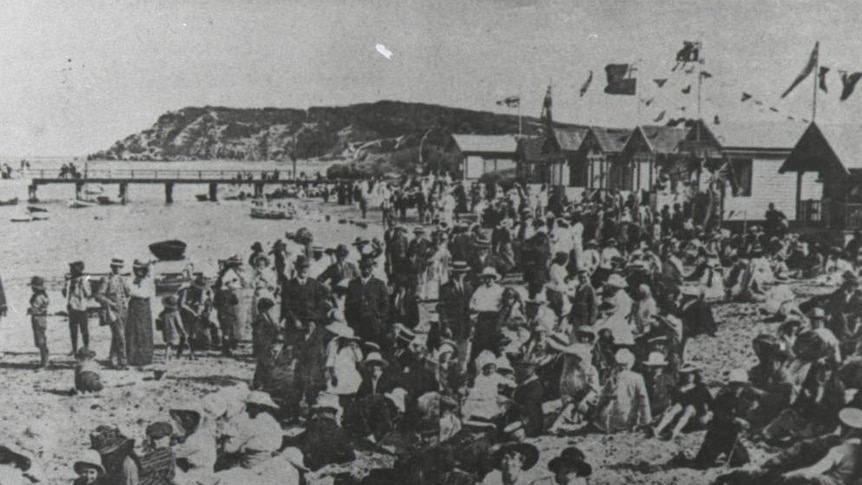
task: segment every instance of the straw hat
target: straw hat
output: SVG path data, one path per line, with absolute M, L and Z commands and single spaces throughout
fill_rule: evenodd
M 657 367 L 666 366 L 667 362 L 663 354 L 659 352 L 651 352 L 649 355 L 647 360 L 643 362 L 643 366 L 652 366 Z
M 287 447 L 281 452 L 281 456 L 286 460 L 292 465 L 301 471 L 308 472 L 309 470 L 304 463 L 304 456 L 302 452 L 299 448 L 293 447 Z
M 118 258 L 112 258 L 110 264 L 111 267 L 120 267 L 120 268 L 124 266 L 124 262 L 122 259 Z
M 338 337 L 348 339 L 356 339 L 354 330 L 345 323 L 338 321 L 334 321 L 325 327 L 326 330 L 334 334 Z
M 489 277 L 495 279 L 493 280 L 498 280 L 500 277 L 498 273 L 495 268 L 488 266 L 490 267 L 485 267 L 480 275 L 480 278 L 485 278 Z
M 497 428 L 495 424 L 488 419 L 483 417 L 477 416 L 470 416 L 462 421 L 462 425 L 473 428 L 476 430 L 489 430 Z
M 684 363 L 680 368 L 678 372 L 681 374 L 691 373 L 695 372 L 699 372 L 702 368 L 700 366 L 694 363 Z
M 846 407 L 841 410 L 838 415 L 839 419 L 844 426 L 855 429 L 862 429 L 862 410 L 851 407 Z
M 746 370 L 739 368 L 730 371 L 728 375 L 728 383 L 748 383 L 748 374 Z
M 245 400 L 246 404 L 258 405 L 259 406 L 268 407 L 272 409 L 278 410 L 279 406 L 273 401 L 269 393 L 262 391 L 251 391 Z
M 497 358 L 495 363 L 498 371 L 505 371 L 514 372 L 514 369 L 509 360 L 506 356 L 501 355 L 501 356 Z
M 85 468 L 94 468 L 99 471 L 100 475 L 104 476 L 106 473 L 104 468 L 101 463 L 101 455 L 96 450 L 88 449 L 83 452 L 77 461 L 74 462 L 73 466 L 74 472 L 80 475 L 83 474 Z
M 193 285 L 201 289 L 205 289 L 207 287 L 208 283 L 208 279 L 202 274 L 198 274 L 197 276 L 196 274 L 194 281 L 193 280 Z
M 523 457 L 522 470 L 529 470 L 537 463 L 539 455 L 539 451 L 534 445 L 523 442 L 511 442 L 503 444 L 493 455 L 492 458 L 495 468 L 499 469 L 501 465 L 502 456 L 511 452 L 517 452 Z
M 496 359 L 495 355 L 491 352 L 487 350 L 483 350 L 477 357 L 475 360 L 475 365 L 477 370 L 481 370 L 488 365 L 496 365 Z
M 390 392 L 384 393 L 384 397 L 390 400 L 402 414 L 406 412 L 406 399 L 407 391 L 402 388 L 395 388 Z
M 453 261 L 450 266 L 450 271 L 453 273 L 465 273 L 470 271 L 470 267 L 466 261 L 458 260 L 460 261 Z
M 313 408 L 318 409 L 330 409 L 339 413 L 342 409 L 338 396 L 335 394 L 327 392 L 321 392 L 318 396 Z
M 385 368 L 389 366 L 389 363 L 381 356 L 380 352 L 374 351 L 376 352 L 370 352 L 366 357 L 362 363 L 363 366 L 368 366 L 373 364 L 375 365 L 379 365 Z
M 628 287 L 626 280 L 619 274 L 614 273 L 610 275 L 605 283 L 606 286 L 616 288 L 622 289 Z
M 630 367 L 634 364 L 635 360 L 634 354 L 629 350 L 625 348 L 620 348 L 615 354 L 615 362 L 620 365 L 624 365 Z

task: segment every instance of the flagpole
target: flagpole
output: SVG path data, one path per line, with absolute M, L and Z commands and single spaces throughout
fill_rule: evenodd
M 816 118 L 817 98 L 817 94 L 819 75 L 819 41 L 816 47 L 817 51 L 815 58 L 815 65 L 812 78 L 813 78 L 813 86 L 812 109 L 812 124 Z
M 522 118 L 521 109 L 522 91 L 522 87 L 523 86 L 519 85 L 518 98 L 518 111 L 519 139 L 522 137 Z
M 703 53 L 703 40 L 700 41 L 700 46 L 698 50 L 698 60 L 696 61 L 698 65 L 698 79 L 697 106 L 697 110 L 698 120 L 702 119 L 701 110 L 701 95 L 702 79 Z

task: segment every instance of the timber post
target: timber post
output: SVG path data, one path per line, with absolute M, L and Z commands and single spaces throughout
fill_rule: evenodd
M 84 182 L 75 182 L 75 197 L 78 201 L 82 199 L 82 191 L 84 186 Z
M 173 202 L 173 188 L 174 184 L 171 182 L 169 182 L 164 184 L 165 196 L 165 203 L 168 204 L 172 204 Z
M 118 195 L 121 202 L 124 206 L 127 202 L 128 187 L 128 183 L 124 182 L 123 182 L 119 184 L 119 193 Z
M 213 202 L 217 201 L 217 188 L 218 184 L 216 183 L 210 183 L 209 186 L 209 200 Z

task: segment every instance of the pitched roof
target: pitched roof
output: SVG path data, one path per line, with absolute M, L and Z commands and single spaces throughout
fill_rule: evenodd
M 582 143 L 585 138 L 589 128 L 585 127 L 566 127 L 562 128 L 554 128 L 553 130 L 554 136 L 561 150 L 565 152 L 574 152 L 579 150 Z
M 727 122 L 723 121 L 719 124 L 706 126 L 714 136 L 723 149 L 745 149 L 789 151 L 794 147 L 807 126 L 793 122 Z
M 862 169 L 862 125 L 854 124 L 841 124 L 819 125 L 815 126 L 820 129 L 828 144 L 846 170 L 858 170 Z
M 517 147 L 517 142 L 515 136 L 511 135 L 483 135 L 461 134 L 453 134 L 452 137 L 462 152 L 471 153 L 499 153 L 514 154 Z
M 653 152 L 663 154 L 675 153 L 680 142 L 687 137 L 689 129 L 682 127 L 675 127 L 660 125 L 642 125 L 635 129 L 641 131 L 644 138 Z
M 599 146 L 604 153 L 616 153 L 621 152 L 633 130 L 629 129 L 624 129 L 597 127 L 592 127 L 591 130 L 594 135 Z

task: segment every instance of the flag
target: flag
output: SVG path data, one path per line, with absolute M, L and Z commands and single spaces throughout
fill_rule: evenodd
M 749 99 L 753 96 L 749 94 L 744 92 L 742 94 L 741 102 L 745 102 L 749 100 Z
M 689 94 L 691 90 L 691 85 L 689 84 L 684 88 L 680 91 L 684 94 Z
M 706 71 L 702 71 L 699 76 L 703 79 L 707 79 L 713 77 L 712 74 Z
M 636 91 L 636 79 L 627 76 L 631 70 L 628 64 L 608 64 L 605 68 L 607 79 L 607 85 L 604 90 L 605 94 L 616 95 L 634 95 Z
M 658 117 L 653 120 L 655 122 L 660 122 L 664 117 L 666 113 L 666 111 L 664 110 L 659 113 Z
M 543 102 L 541 117 L 546 122 L 547 126 L 552 126 L 553 123 L 552 118 L 552 88 L 549 84 Z
M 830 70 L 830 68 L 821 66 L 819 69 L 818 77 L 819 79 L 819 87 L 824 93 L 828 92 L 826 82 L 826 75 Z
M 683 48 L 677 52 L 676 61 L 685 63 L 686 62 L 696 62 L 700 60 L 699 51 L 701 47 L 701 42 L 697 41 L 683 41 Z
M 718 115 L 715 115 L 714 118 L 714 124 L 718 125 L 719 123 L 720 125 L 720 120 Z
M 774 107 L 770 107 L 769 110 L 773 112 L 779 112 L 779 110 L 778 109 Z
M 781 98 L 785 98 L 794 88 L 812 73 L 817 62 L 819 54 L 819 41 L 817 41 L 806 65 L 790 86 L 781 96 Z
M 847 72 L 841 72 L 841 77 L 843 85 L 842 93 L 840 98 L 841 102 L 847 99 L 852 95 L 856 85 L 862 76 L 862 72 L 856 72 L 849 74 L 849 76 Z
M 690 68 L 684 70 L 684 73 L 687 74 L 691 74 L 694 72 L 695 68 L 695 66 L 691 66 Z
M 787 119 L 793 121 L 795 121 L 795 118 L 792 116 L 787 116 Z
M 653 80 L 659 88 L 662 88 L 667 81 L 667 78 L 662 78 L 664 79 L 655 79 Z
M 589 87 L 592 81 L 593 77 L 593 71 L 591 70 L 590 69 L 589 74 L 587 80 L 584 82 L 579 91 L 580 97 L 582 97 L 586 94 Z
M 520 105 L 520 96 L 509 96 L 505 98 L 497 101 L 496 104 L 500 106 L 505 106 L 509 108 L 518 108 Z
M 646 100 L 643 100 L 645 106 L 650 106 L 654 100 L 654 97 L 652 97 Z
M 762 106 L 763 104 L 763 102 L 759 100 L 755 100 L 755 104 L 759 106 Z

